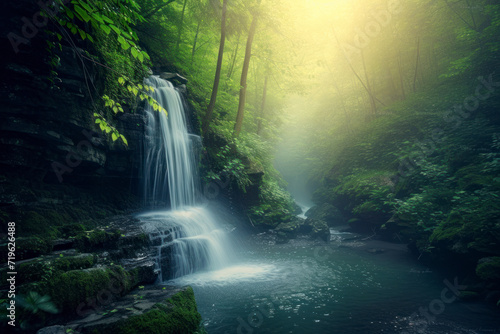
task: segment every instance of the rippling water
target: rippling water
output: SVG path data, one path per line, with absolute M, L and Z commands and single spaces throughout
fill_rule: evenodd
M 233 266 L 217 271 L 193 274 L 170 282 L 168 284 L 193 285 L 200 313 L 209 334 L 242 333 L 399 333 L 466 334 L 500 333 L 499 312 L 492 307 L 477 303 L 466 303 L 456 300 L 449 290 L 442 294 L 447 285 L 443 282 L 446 278 L 453 287 L 454 277 L 444 278 L 419 265 L 401 246 L 377 243 L 377 247 L 383 246 L 384 250 L 367 248 L 364 242 L 342 243 L 335 239 L 328 245 L 298 239 L 284 245 L 273 245 L 260 237 L 249 242 L 239 255 L 241 262 Z

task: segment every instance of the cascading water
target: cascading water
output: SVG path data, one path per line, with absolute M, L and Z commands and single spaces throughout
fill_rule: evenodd
M 154 204 L 170 201 L 171 210 L 150 212 L 138 216 L 153 243 L 158 249 L 157 263 L 160 270 L 160 281 L 183 276 L 202 269 L 213 270 L 226 266 L 229 262 L 230 245 L 225 231 L 220 225 L 219 220 L 206 205 L 199 205 L 196 197 L 199 182 L 196 170 L 196 160 L 193 153 L 193 141 L 199 141 L 199 137 L 188 134 L 183 104 L 180 96 L 171 83 L 155 76 L 150 76 L 145 83 L 155 88 L 153 96 L 168 112 L 168 116 L 147 106 L 147 125 L 144 152 L 143 175 L 144 182 L 143 193 L 146 200 Z

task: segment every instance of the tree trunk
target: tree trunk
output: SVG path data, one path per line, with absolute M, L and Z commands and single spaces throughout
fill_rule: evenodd
M 180 43 L 183 27 L 184 21 L 185 9 L 187 4 L 187 0 L 184 0 L 183 7 L 181 15 L 181 18 L 179 26 L 177 39 L 176 46 L 176 55 L 178 55 Z
M 364 54 L 363 50 L 361 50 L 361 54 L 364 72 L 365 72 L 366 88 L 369 96 L 370 106 L 371 111 L 373 114 L 377 114 L 376 104 L 372 89 L 371 88 L 369 79 L 366 67 L 366 63 L 365 61 Z
M 401 53 L 399 50 L 398 59 L 398 65 L 400 84 L 401 88 L 402 98 L 404 100 L 406 99 L 405 92 L 403 76 L 402 65 Z
M 247 41 L 243 66 L 240 84 L 239 102 L 238 109 L 235 126 L 233 133 L 233 137 L 238 137 L 241 131 L 244 115 L 244 111 L 246 98 L 247 82 L 247 78 L 249 66 L 251 55 L 251 50 L 254 37 L 259 16 L 259 14 L 255 13 L 252 20 Z
M 194 60 L 194 56 L 196 51 L 196 47 L 199 33 L 200 27 L 202 20 L 202 18 L 200 18 L 200 20 L 198 22 L 196 32 L 194 39 L 193 45 L 192 48 L 192 56 L 191 54 L 192 60 L 191 59 L 192 63 Z
M 417 50 L 416 61 L 415 72 L 413 82 L 413 92 L 416 92 L 416 82 L 418 73 L 420 57 L 420 39 L 418 36 L 417 41 Z
M 221 25 L 221 37 L 218 56 L 215 78 L 210 101 L 203 122 L 202 130 L 203 134 L 207 133 L 209 127 L 215 105 L 218 89 L 222 64 L 224 48 L 226 31 L 226 25 L 225 27 L 226 20 L 226 16 L 227 0 L 223 0 L 223 7 Z
M 232 57 L 232 61 L 227 75 L 227 78 L 230 79 L 232 75 L 236 61 L 239 48 L 240 44 L 240 41 L 241 33 L 238 33 L 238 35 L 236 47 Z
M 268 76 L 266 73 L 265 79 L 262 97 L 262 99 L 259 116 L 257 124 L 257 134 L 259 135 L 261 134 L 262 126 L 262 120 L 264 116 L 264 112 L 266 103 L 267 93 Z

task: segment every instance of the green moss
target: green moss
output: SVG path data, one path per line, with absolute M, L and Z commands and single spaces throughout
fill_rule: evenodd
M 41 280 L 43 276 L 46 271 L 46 264 L 43 260 L 36 260 L 20 264 L 17 269 L 18 276 L 17 276 L 20 284 L 37 281 Z
M 133 286 L 133 282 L 128 273 L 118 266 L 113 266 L 107 269 L 101 268 L 96 268 L 81 270 L 74 270 L 66 272 L 61 272 L 55 275 L 51 281 L 44 287 L 40 293 L 50 295 L 57 307 L 65 313 L 75 313 L 79 305 L 88 301 L 88 298 L 115 298 L 129 291 Z
M 116 325 L 113 332 L 124 334 L 149 333 L 156 334 L 179 334 L 196 333 L 199 329 L 201 321 L 201 315 L 198 313 L 193 291 L 190 286 L 167 300 L 165 304 L 161 303 L 156 304 L 153 309 L 144 314 L 131 317 L 120 324 Z M 101 333 L 109 332 L 106 330 Z
M 51 222 L 47 220 L 47 219 L 37 212 L 33 211 L 29 211 L 24 214 L 20 221 L 18 225 L 18 231 L 24 235 L 34 235 L 41 236 L 39 235 L 47 236 L 47 235 L 51 236 L 55 233 L 51 226 Z
M 500 281 L 500 257 L 490 257 L 480 260 L 480 262 L 476 268 L 476 274 L 482 279 L 486 281 Z
M 49 253 L 52 249 L 52 243 L 48 240 L 43 238 L 32 236 L 34 237 L 20 238 L 16 239 L 16 256 L 17 260 L 21 260 L 35 257 L 40 255 Z
M 60 227 L 58 229 L 60 235 L 65 238 L 74 237 L 80 234 L 86 230 L 85 226 L 83 224 L 73 223 L 72 224 L 68 224 Z
M 119 239 L 121 235 L 121 232 L 117 230 L 112 232 L 101 230 L 95 230 L 93 231 L 80 233 L 75 239 L 76 244 L 76 248 L 82 251 L 87 252 L 105 248 L 108 249 L 112 248 L 116 248 Z
M 62 257 L 55 260 L 54 266 L 55 270 L 68 271 L 79 269 L 86 269 L 91 267 L 95 264 L 95 259 L 94 255 L 88 254 L 81 254 L 83 255 L 74 256 Z

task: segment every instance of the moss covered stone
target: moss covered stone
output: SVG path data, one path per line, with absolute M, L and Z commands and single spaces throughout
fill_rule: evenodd
M 49 239 L 45 239 L 40 237 L 32 236 L 34 237 L 20 238 L 16 239 L 16 259 L 20 260 L 33 258 L 40 255 L 49 253 L 52 249 L 52 244 Z M 3 248 L 6 249 L 7 247 Z
M 157 334 L 179 334 L 200 333 L 201 316 L 197 309 L 194 293 L 191 287 L 180 288 L 156 286 L 146 286 L 133 291 L 116 302 L 111 304 L 102 312 L 90 314 L 87 318 L 80 319 L 68 324 L 66 328 L 70 328 L 84 334 L 90 333 L 97 334 L 119 333 L 124 334 L 148 333 Z
M 67 271 L 75 270 L 80 269 L 85 269 L 89 268 L 93 266 L 96 260 L 94 255 L 90 254 L 81 254 L 76 256 L 66 256 L 55 259 L 54 263 L 54 267 L 56 270 Z
M 176 294 L 164 303 L 159 303 L 155 305 L 153 309 L 142 315 L 133 316 L 122 324 L 117 327 L 117 332 L 125 334 L 146 333 L 169 334 L 194 333 L 198 330 L 201 320 L 201 315 L 198 313 L 193 291 L 190 286 L 184 290 Z
M 87 252 L 92 251 L 103 249 L 113 249 L 117 247 L 121 234 L 121 232 L 117 230 L 111 232 L 103 230 L 95 230 L 93 231 L 80 233 L 75 239 L 75 243 L 78 250 Z
M 95 268 L 80 270 L 73 270 L 66 272 L 60 272 L 54 275 L 50 282 L 42 289 L 41 294 L 48 294 L 52 299 L 58 308 L 64 313 L 78 313 L 78 310 L 88 304 L 89 298 L 94 300 L 99 299 L 108 301 L 116 298 L 131 290 L 137 283 L 131 275 L 122 268 L 118 266 L 113 266 L 108 268 Z
M 476 274 L 482 279 L 486 281 L 500 281 L 500 257 L 488 257 L 486 258 L 480 259 L 476 268 Z

